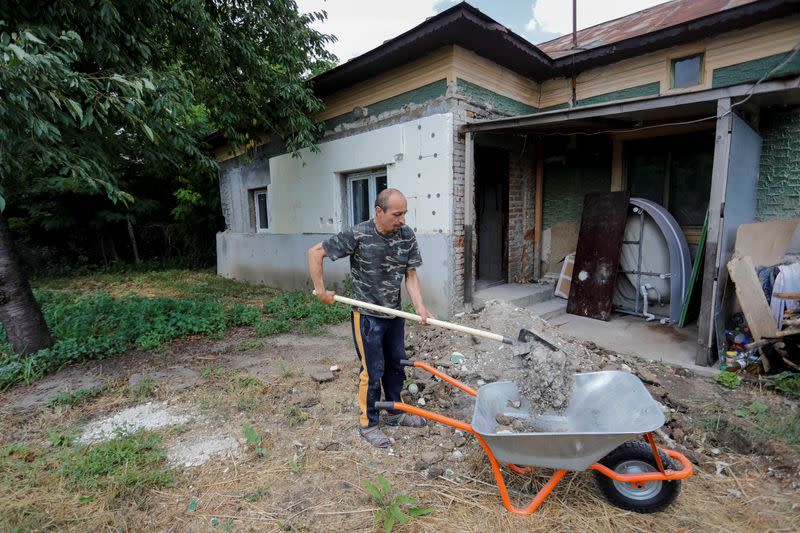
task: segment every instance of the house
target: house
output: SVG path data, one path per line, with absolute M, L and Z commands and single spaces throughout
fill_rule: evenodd
M 800 0 L 675 0 L 535 46 L 466 3 L 458 4 L 374 49 L 313 79 L 315 92 L 326 104 L 318 119 L 326 125 L 317 153 L 302 151 L 300 159 L 287 154 L 279 143 L 265 142 L 245 157 L 222 146 L 217 153 L 226 230 L 217 236 L 218 271 L 222 275 L 293 289 L 309 288 L 305 252 L 309 246 L 367 217 L 377 191 L 386 186 L 401 189 L 409 199 L 408 223 L 416 232 L 425 264 L 420 273 L 427 304 L 439 316 L 452 315 L 471 303 L 476 285 L 536 279 L 559 268 L 559 261 L 575 247 L 584 194 L 589 192 L 627 190 L 661 204 L 673 214 L 690 245 L 697 245 L 707 211 L 709 216 L 698 338 L 698 363 L 707 364 L 715 317 L 727 279 L 726 264 L 739 223 L 800 216 Z M 341 282 L 347 271 L 347 261 L 325 263 L 329 283 Z

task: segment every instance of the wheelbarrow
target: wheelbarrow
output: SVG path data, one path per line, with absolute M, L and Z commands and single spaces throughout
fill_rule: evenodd
M 402 365 L 423 369 L 476 398 L 475 407 L 471 424 L 400 402 L 376 402 L 375 409 L 398 410 L 417 415 L 472 434 L 488 456 L 504 506 L 511 512 L 520 515 L 530 515 L 536 511 L 568 471 L 593 470 L 600 490 L 609 502 L 621 508 L 641 513 L 658 512 L 670 505 L 679 494 L 681 480 L 691 476 L 694 468 L 685 456 L 673 450 L 657 448 L 652 433 L 666 422 L 663 412 L 637 377 L 627 372 L 609 371 L 576 374 L 570 400 L 562 416 L 551 412 L 535 416 L 528 401 L 521 397 L 515 384 L 507 381 L 487 384 L 476 390 L 421 361 L 403 360 Z M 526 508 L 515 507 L 510 501 L 500 463 L 516 474 L 530 474 L 532 466 L 557 470 Z M 526 419 L 537 432 L 520 433 L 494 432 L 497 425 L 495 418 L 498 413 Z M 645 440 L 630 440 L 643 435 Z M 675 470 L 674 459 L 681 467 Z

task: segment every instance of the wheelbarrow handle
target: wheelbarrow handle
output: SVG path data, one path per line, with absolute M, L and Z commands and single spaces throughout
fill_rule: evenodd
M 444 328 L 459 332 L 489 339 L 506 344 L 513 345 L 515 341 L 510 337 L 474 328 L 464 326 L 432 318 L 426 320 L 427 324 Z M 371 310 L 417 322 L 421 322 L 424 318 L 419 315 L 374 304 L 336 295 L 333 300 L 340 303 Z M 316 296 L 316 290 L 311 292 Z
M 375 402 L 374 406 L 376 410 L 395 410 L 395 402 L 385 401 L 378 401 L 376 402 Z
M 412 359 L 401 359 L 399 362 L 401 366 L 408 367 L 413 367 L 415 363 L 416 362 Z

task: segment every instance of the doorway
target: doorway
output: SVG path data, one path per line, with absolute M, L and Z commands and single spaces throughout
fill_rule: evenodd
M 475 157 L 475 178 L 476 182 L 475 199 L 477 246 L 476 269 L 476 290 L 508 282 L 508 224 L 509 156 L 506 150 L 477 146 Z

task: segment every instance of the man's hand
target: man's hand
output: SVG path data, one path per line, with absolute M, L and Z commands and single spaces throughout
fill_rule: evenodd
M 432 319 L 435 318 L 426 308 L 422 308 L 422 309 L 418 311 L 418 313 L 422 318 L 420 324 L 424 325 L 428 325 L 427 319 L 430 318 Z
M 327 305 L 331 305 L 335 303 L 334 297 L 336 293 L 333 291 L 329 291 L 324 289 L 320 291 L 316 291 L 316 295 L 319 301 Z

